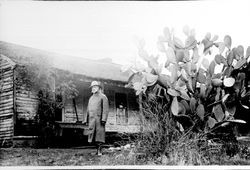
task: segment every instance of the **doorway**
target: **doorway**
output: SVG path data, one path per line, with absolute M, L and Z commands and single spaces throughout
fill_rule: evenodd
M 128 124 L 128 116 L 127 107 L 128 109 L 127 104 L 127 95 L 124 93 L 115 93 L 115 98 L 116 114 L 116 124 L 119 125 L 124 125 Z

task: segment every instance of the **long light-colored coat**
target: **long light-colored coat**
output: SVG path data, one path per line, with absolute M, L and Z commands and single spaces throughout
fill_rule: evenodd
M 105 126 L 101 125 L 101 121 L 107 121 L 109 110 L 109 103 L 107 98 L 106 95 L 100 92 L 99 92 L 92 95 L 89 100 L 87 110 L 87 115 L 85 121 L 86 123 L 87 121 L 89 125 L 88 134 L 88 142 L 90 143 L 94 141 L 97 142 L 101 142 L 105 143 Z

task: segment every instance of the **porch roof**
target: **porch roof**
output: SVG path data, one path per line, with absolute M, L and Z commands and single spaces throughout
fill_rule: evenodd
M 111 80 L 125 82 L 127 81 L 129 76 L 128 73 L 123 73 L 120 71 L 121 65 L 116 64 L 109 61 L 101 60 L 94 60 L 85 58 L 63 55 L 46 51 L 24 46 L 6 42 L 0 41 L 0 53 L 8 57 L 18 64 L 23 65 L 32 63 L 47 64 L 55 68 L 69 71 L 73 73 L 78 74 L 84 75 L 91 78 Z

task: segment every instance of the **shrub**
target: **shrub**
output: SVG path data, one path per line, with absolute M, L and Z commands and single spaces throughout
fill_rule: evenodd
M 70 80 L 71 74 L 69 73 L 62 78 L 58 76 L 56 69 L 52 68 L 48 61 L 42 57 L 39 61 L 30 62 L 22 66 L 18 66 L 16 69 L 17 76 L 16 77 L 15 84 L 18 86 L 22 86 L 29 90 L 33 92 L 37 92 L 38 101 L 38 105 L 37 112 L 35 116 L 35 122 L 37 127 L 36 130 L 38 137 L 37 143 L 38 147 L 49 147 L 53 146 L 53 141 L 55 134 L 55 112 L 63 108 L 64 107 L 64 103 L 66 99 L 71 99 L 75 98 L 78 94 L 78 90 L 76 88 L 75 84 Z

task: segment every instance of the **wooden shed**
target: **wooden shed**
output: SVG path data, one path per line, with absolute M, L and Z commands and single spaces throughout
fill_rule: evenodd
M 72 74 L 71 78 L 80 94 L 75 99 L 75 103 L 71 100 L 65 101 L 65 105 L 62 110 L 56 112 L 56 119 L 61 128 L 87 128 L 80 124 L 76 124 L 77 119 L 80 121 L 84 119 L 86 115 L 87 104 L 88 100 L 91 95 L 89 86 L 92 80 L 99 80 L 104 86 L 104 92 L 108 98 L 110 103 L 110 112 L 106 127 L 106 130 L 110 132 L 136 132 L 140 129 L 138 114 L 138 104 L 136 95 L 132 89 L 125 88 L 128 79 L 128 75 L 120 72 L 120 65 L 112 63 L 109 59 L 99 60 L 93 60 L 61 55 L 28 47 L 18 45 L 5 42 L 0 42 L 0 126 L 0 145 L 11 143 L 13 139 L 17 138 L 20 136 L 37 136 L 35 129 L 36 125 L 35 117 L 37 113 L 38 103 L 37 91 L 32 90 L 23 85 L 17 84 L 15 82 L 18 67 L 32 63 L 49 62 L 48 64 L 55 70 L 59 77 L 54 83 L 60 83 L 60 79 L 65 78 L 65 74 L 70 73 Z

